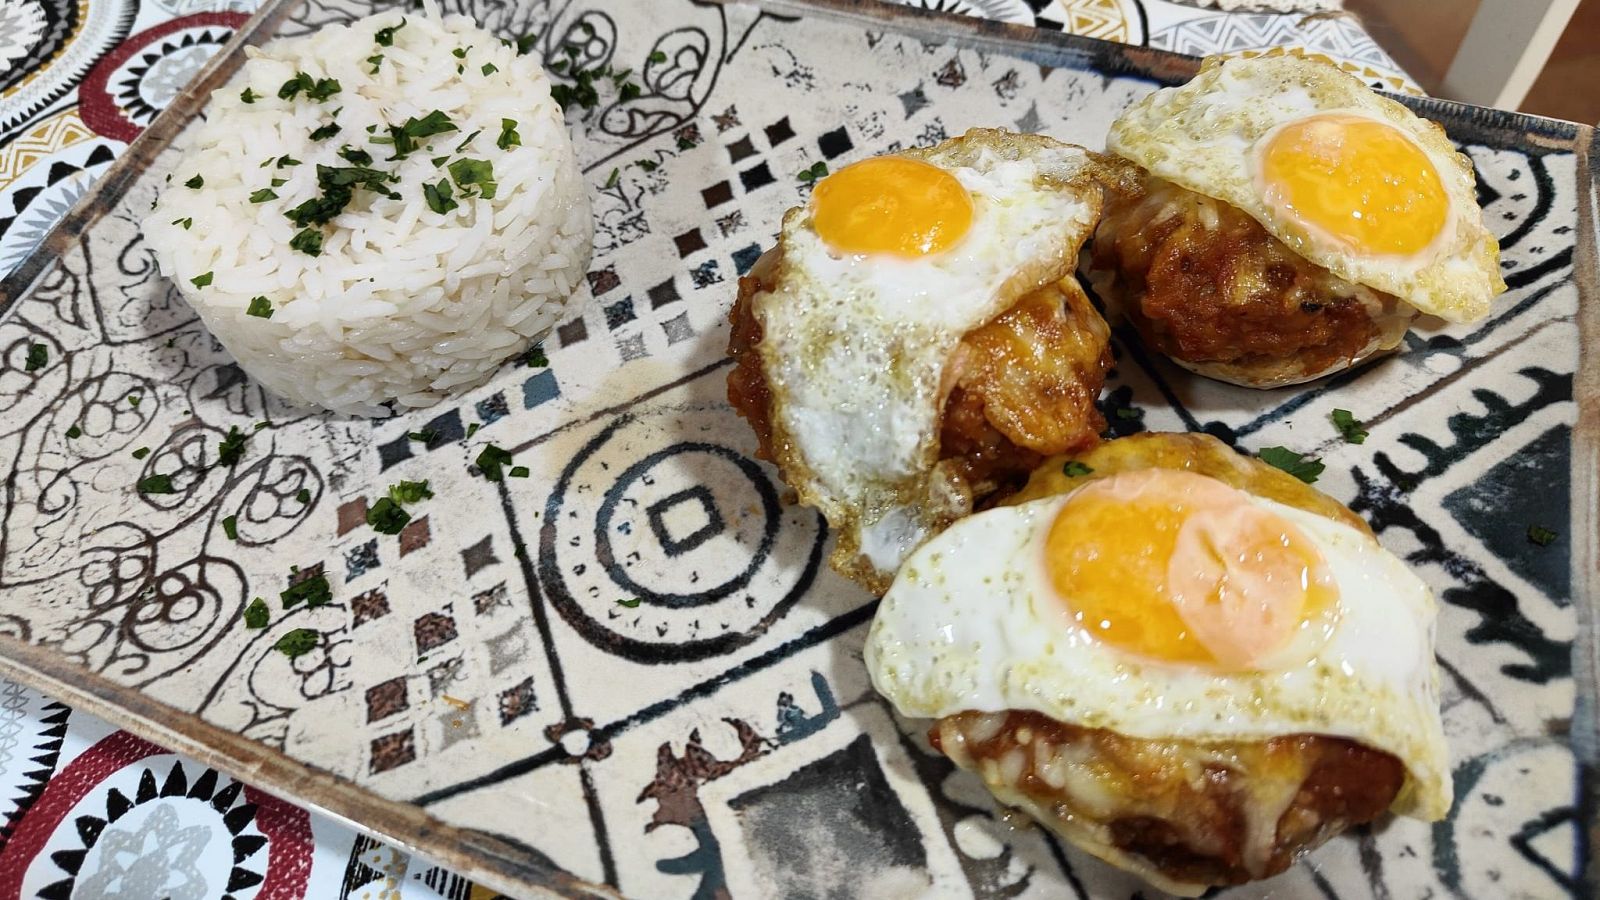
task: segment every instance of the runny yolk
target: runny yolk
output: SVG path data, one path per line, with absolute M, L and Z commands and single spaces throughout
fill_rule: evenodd
M 1115 474 L 1082 488 L 1060 509 L 1047 536 L 1045 564 L 1054 589 L 1076 621 L 1100 641 L 1153 660 L 1201 665 L 1226 670 L 1245 670 L 1286 645 L 1301 628 L 1329 622 L 1337 609 L 1337 588 L 1324 558 L 1305 534 L 1282 516 L 1251 503 L 1245 493 L 1208 477 L 1180 470 L 1152 469 Z
M 942 252 L 957 243 L 969 230 L 973 217 L 973 203 L 967 190 L 952 174 L 932 164 L 903 157 L 883 156 L 852 164 L 825 178 L 815 187 L 813 223 L 818 234 L 834 250 L 850 254 L 887 253 L 913 258 Z
M 1304 118 L 1279 128 L 1258 151 L 1258 180 L 1267 204 L 1313 231 L 1326 236 L 1361 255 L 1412 255 L 1429 246 L 1445 226 L 1449 211 L 1449 199 L 1432 161 L 1411 138 L 1392 125 L 1355 115 L 1330 114 Z

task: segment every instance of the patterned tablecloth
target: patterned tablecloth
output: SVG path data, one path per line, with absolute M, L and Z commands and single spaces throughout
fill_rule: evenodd
M 55 866 L 17 865 L 0 869 L 0 895 L 34 897 L 199 898 L 480 898 L 494 893 L 169 752 L 23 687 L 0 679 L 0 853 L 17 862 L 48 856 Z M 0 0 L 0 275 L 11 270 L 245 21 L 258 0 Z M 1248 54 L 1287 44 L 1308 48 L 1385 89 L 1420 93 L 1414 82 L 1348 16 L 1221 12 L 1157 0 L 896 0 L 900 2 L 1198 55 L 1220 52 Z

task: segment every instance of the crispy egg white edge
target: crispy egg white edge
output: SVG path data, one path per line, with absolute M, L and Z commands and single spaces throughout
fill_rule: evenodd
M 1435 603 L 1426 584 L 1374 540 L 1342 523 L 1252 495 L 1249 501 L 1283 516 L 1304 531 L 1324 554 L 1338 583 L 1342 613 L 1332 636 L 1303 663 L 1287 664 L 1296 644 L 1279 654 L 1277 670 L 1220 674 L 1189 666 L 1140 661 L 1096 640 L 1072 618 L 1049 584 L 1042 549 L 1051 524 L 1071 493 L 976 514 L 950 527 L 911 555 L 879 607 L 863 656 L 875 688 L 905 716 L 934 719 L 963 711 L 1032 710 L 1070 724 L 1108 729 L 1144 739 L 1255 740 L 1307 732 L 1348 738 L 1397 756 L 1408 769 L 1409 783 L 1395 803 L 1395 811 L 1433 821 L 1443 816 L 1451 803 L 1451 779 L 1438 704 L 1438 672 L 1433 653 Z
M 1485 226 L 1477 203 L 1474 170 L 1439 128 L 1395 101 L 1378 96 L 1352 76 L 1312 60 L 1283 56 L 1208 62 L 1194 79 L 1182 86 L 1158 90 L 1134 103 L 1113 123 L 1107 138 L 1107 149 L 1184 188 L 1227 202 L 1247 212 L 1273 235 L 1311 261 L 1345 278 L 1396 296 L 1424 312 L 1457 322 L 1476 320 L 1487 314 L 1491 298 L 1504 288 L 1497 266 L 1497 245 Z M 1444 234 L 1415 258 L 1389 256 L 1361 257 L 1346 250 L 1309 239 L 1299 225 L 1271 210 L 1256 186 L 1256 147 L 1275 129 L 1306 116 L 1339 113 L 1362 116 L 1397 127 L 1425 153 L 1437 171 L 1450 203 Z
M 928 469 L 938 429 L 941 378 L 950 354 L 966 333 L 1004 311 L 999 289 L 1029 264 L 1078 244 L 1093 227 L 1093 206 L 1076 187 L 1036 187 L 1035 180 L 1047 166 L 1055 172 L 1078 171 L 1091 164 L 1086 150 L 1066 144 L 1041 150 L 1024 160 L 1003 160 L 991 151 L 982 157 L 988 168 L 943 166 L 974 194 L 975 214 L 971 229 L 959 243 L 943 253 L 913 260 L 884 255 L 837 254 L 812 230 L 810 206 L 786 218 L 782 231 L 783 255 L 775 289 L 753 297 L 753 310 L 763 327 L 762 353 L 775 415 L 804 458 L 817 503 L 832 517 L 879 488 L 896 486 Z M 894 526 L 858 536 L 878 568 L 891 573 L 904 553 L 927 535 L 915 510 L 888 508 L 875 518 Z

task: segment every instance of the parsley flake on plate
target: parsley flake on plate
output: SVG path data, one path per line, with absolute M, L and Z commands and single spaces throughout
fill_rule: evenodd
M 186 217 L 173 220 L 171 224 L 176 225 L 181 225 L 185 230 L 189 230 L 192 226 L 193 222 L 192 217 Z
M 221 521 L 221 525 L 225 534 L 230 541 L 238 541 L 237 526 L 237 515 L 230 515 L 225 517 Z
M 1560 536 L 1557 531 L 1538 525 L 1529 525 L 1526 534 L 1529 542 L 1541 547 L 1548 546 Z
M 48 363 L 48 350 L 45 345 L 38 343 L 30 343 L 27 350 L 25 361 L 25 372 L 32 372 L 44 368 Z
M 481 71 L 484 76 L 487 76 L 499 71 L 497 67 L 492 63 L 486 63 L 481 67 Z
M 134 450 L 131 454 L 134 459 L 141 460 L 148 456 L 151 451 L 149 447 L 141 447 Z
M 1257 455 L 1262 461 L 1291 475 L 1307 484 L 1314 483 L 1325 468 L 1322 461 L 1280 446 L 1262 448 Z
M 508 473 L 510 477 L 517 478 L 526 478 L 530 476 L 530 471 L 528 467 L 519 465 L 511 468 Z
M 1364 428 L 1363 423 L 1355 418 L 1349 410 L 1341 409 L 1334 409 L 1330 417 L 1333 424 L 1346 442 L 1354 444 L 1363 444 L 1369 433 Z
M 427 480 L 417 481 L 407 481 L 403 480 L 388 488 L 388 497 L 396 503 L 403 504 L 416 503 L 434 496 Z
M 198 189 L 202 187 L 204 183 L 203 177 L 199 175 L 195 175 L 184 183 L 187 188 L 194 189 Z
M 241 94 L 240 97 L 241 101 L 246 104 L 253 104 L 258 97 L 251 88 L 247 87 Z
M 136 484 L 136 489 L 140 494 L 149 495 L 172 494 L 176 493 L 170 474 L 155 474 L 139 480 Z
M 75 439 L 82 436 L 82 431 L 80 426 L 74 424 L 66 430 L 66 437 L 70 439 Z
M 411 517 L 400 504 L 388 497 L 383 497 L 371 506 L 366 513 L 366 523 L 380 534 L 392 535 L 399 534 Z
M 325 574 L 315 574 L 296 582 L 279 594 L 284 609 L 291 609 L 303 602 L 310 608 L 316 608 L 332 601 L 331 589 Z
M 665 52 L 658 50 L 651 53 L 647 59 L 648 62 L 658 64 L 666 62 L 668 58 Z
M 264 600 L 260 597 L 255 597 L 242 613 L 246 627 L 252 629 L 266 628 L 270 620 L 270 613 Z
M 304 628 L 299 628 L 288 632 L 281 636 L 273 647 L 283 653 L 291 659 L 297 658 L 309 652 L 316 647 L 320 640 L 320 634 L 315 630 Z
M 220 443 L 218 450 L 218 464 L 229 467 L 235 466 L 242 458 L 249 435 L 239 430 L 237 426 L 230 426 L 228 433 Z
M 632 609 L 640 606 L 642 602 L 641 598 L 635 597 L 631 598 L 620 598 L 615 602 L 619 606 Z
M 253 191 L 248 200 L 252 203 L 259 203 L 278 198 L 278 195 L 271 188 L 264 188 Z
M 190 280 L 196 288 L 203 288 L 212 284 L 214 273 L 209 271 Z
M 828 168 L 825 162 L 819 160 L 810 167 L 798 173 L 798 179 L 804 183 L 813 183 L 828 175 Z
M 266 296 L 256 296 L 251 299 L 245 313 L 251 317 L 271 318 L 274 312 L 273 306 Z
M 475 464 L 489 482 L 499 482 L 503 480 L 504 474 L 503 467 L 513 461 L 513 454 L 493 444 L 486 445 L 476 459 Z
M 1065 463 L 1062 470 L 1064 475 L 1071 477 L 1082 477 L 1093 473 L 1094 469 L 1086 464 L 1076 460 L 1072 460 Z
M 310 502 L 311 498 L 311 492 L 306 488 L 300 488 L 296 494 L 295 499 L 302 504 L 306 504 Z
M 608 178 L 604 185 L 605 190 L 615 187 L 619 181 L 620 173 L 620 168 L 613 168 L 610 173 Z

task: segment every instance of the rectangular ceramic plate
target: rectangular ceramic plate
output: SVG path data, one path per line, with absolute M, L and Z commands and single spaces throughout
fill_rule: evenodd
M 737 280 L 808 191 L 795 173 L 998 124 L 1095 146 L 1128 101 L 1194 71 L 1186 57 L 848 0 L 722 6 L 681 0 L 461 0 L 459 8 L 506 37 L 537 31 L 545 53 L 571 41 L 643 79 L 643 96 L 570 117 L 595 201 L 598 228 L 588 310 L 548 338 L 549 369 L 507 367 L 485 387 L 436 408 L 381 422 L 288 410 L 243 376 L 158 272 L 136 226 L 171 166 L 170 143 L 242 57 L 236 45 L 166 113 L 2 291 L 0 393 L 0 616 L 2 671 L 178 751 L 395 840 L 506 891 L 608 892 L 650 897 L 878 894 L 889 891 L 1127 898 L 1140 884 L 1028 828 L 1011 829 L 980 788 L 931 751 L 914 723 L 898 722 L 871 692 L 858 654 L 875 602 L 823 565 L 827 533 L 814 511 L 782 506 L 774 470 L 752 460 L 753 437 L 724 401 L 726 318 Z M 1594 347 L 1594 193 L 1588 128 L 1434 101 L 1408 101 L 1447 128 L 1477 165 L 1487 220 L 1501 240 L 1508 291 L 1482 323 L 1417 329 L 1398 356 L 1305 388 L 1252 393 L 1185 376 L 1120 333 L 1104 406 L 1115 431 L 1205 429 L 1249 451 L 1280 443 L 1324 458 L 1321 488 L 1353 506 L 1433 587 L 1442 602 L 1438 644 L 1458 799 L 1446 822 L 1395 821 L 1336 840 L 1255 895 L 1365 897 L 1576 893 L 1594 810 L 1583 764 L 1593 753 L 1596 372 L 1579 372 L 1579 309 Z M 257 42 L 373 11 L 345 0 L 281 0 L 265 7 L 240 37 Z M 437 495 L 400 537 L 379 537 L 361 523 L 364 506 L 398 479 L 429 479 Z M 335 603 L 278 615 L 267 631 L 245 630 L 239 614 L 253 596 L 276 598 L 296 570 L 327 575 Z M 467 469 L 486 442 L 512 449 L 533 476 L 492 485 Z M 200 449 L 264 421 L 233 470 L 199 470 Z M 1365 445 L 1342 444 L 1327 419 L 1336 406 L 1353 410 L 1372 430 Z M 317 628 L 323 646 L 293 662 L 271 648 L 281 632 Z M 151 472 L 176 473 L 177 495 L 140 497 L 131 486 Z M 30 374 L 21 365 L 29 342 L 47 345 L 50 364 Z M 1528 542 L 1530 524 L 1558 532 L 1548 547 Z M 427 448 L 405 437 L 424 428 L 441 436 Z M 237 515 L 237 544 L 219 525 Z

